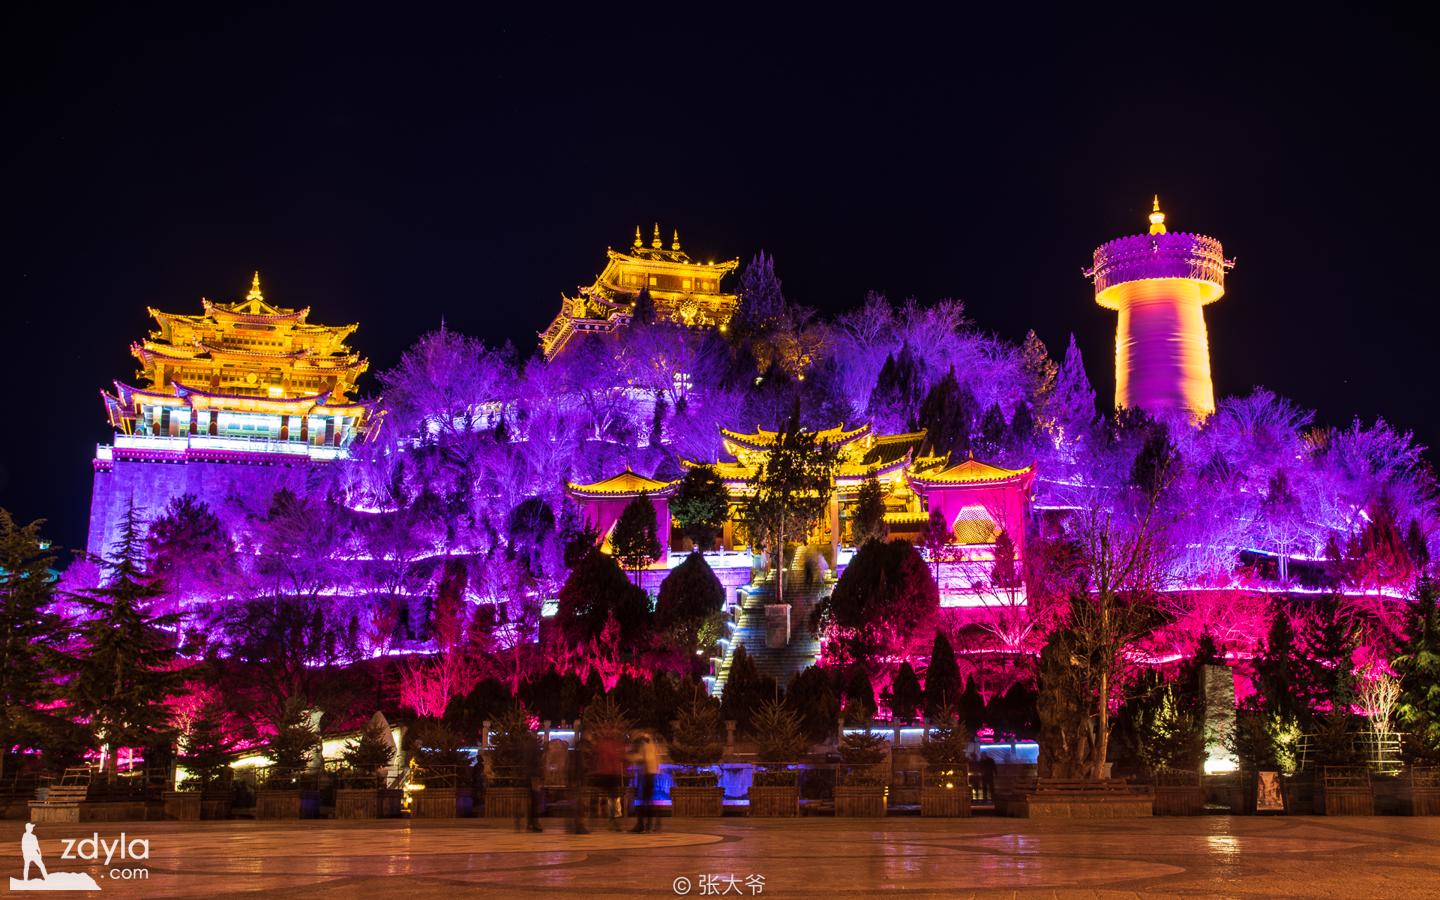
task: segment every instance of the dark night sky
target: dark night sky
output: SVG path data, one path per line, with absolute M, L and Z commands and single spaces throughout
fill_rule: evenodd
M 900 298 L 962 297 L 981 326 L 1017 340 L 1033 326 L 1057 353 L 1075 331 L 1102 399 L 1112 390 L 1113 315 L 1096 307 L 1080 271 L 1095 244 L 1141 229 L 1151 193 L 1159 191 L 1173 227 L 1215 234 L 1239 260 L 1224 301 L 1208 311 L 1218 394 L 1268 385 L 1335 423 L 1380 415 L 1437 446 L 1440 428 L 1430 409 L 1437 96 L 1433 49 L 1420 23 L 1359 14 L 1252 21 L 1180 4 L 1176 19 L 1052 20 L 1041 6 L 1016 7 L 1017 19 L 812 20 L 796 23 L 730 13 L 693 26 L 635 4 L 602 25 L 567 21 L 557 9 L 538 21 L 502 20 L 483 13 L 258 12 L 252 5 L 193 4 L 171 12 L 17 3 L 4 11 L 5 199 L 0 503 L 23 519 L 45 516 L 60 543 L 83 542 L 94 444 L 109 434 L 97 390 L 135 372 L 126 347 L 147 332 L 146 306 L 198 312 L 200 296 L 236 300 L 258 267 L 271 301 L 312 308 L 317 322 L 360 321 L 355 343 L 380 371 L 443 316 L 453 328 L 530 349 L 560 295 L 598 272 L 606 245 L 625 246 L 636 224 L 678 225 L 691 253 L 730 257 L 772 251 L 789 297 L 829 312 L 857 304 L 870 287 Z

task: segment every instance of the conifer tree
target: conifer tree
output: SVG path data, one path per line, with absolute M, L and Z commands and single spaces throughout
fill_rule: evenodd
M 833 733 L 840 714 L 840 704 L 831 677 L 824 668 L 812 665 L 795 674 L 788 683 L 785 694 L 785 702 L 801 716 L 804 733 L 812 741 L 820 741 Z
M 1058 367 L 1048 355 L 1048 349 L 1033 329 L 1027 332 L 1021 349 L 1023 370 L 1029 379 L 1031 394 L 1039 404 L 1043 405 L 1053 391 L 1057 379 Z
M 9 512 L 0 508 L 0 778 L 4 777 L 6 757 L 15 744 L 43 744 L 45 736 L 59 723 L 40 709 L 56 697 L 58 680 L 66 664 L 56 648 L 64 644 L 66 629 L 63 619 L 49 609 L 54 598 L 55 557 L 47 542 L 40 537 L 40 520 L 19 527 Z
M 856 666 L 853 671 L 846 685 L 844 715 L 847 722 L 862 723 L 871 721 L 875 716 L 877 708 L 873 686 L 868 672 L 862 666 Z
M 1396 719 L 1409 736 L 1409 751 L 1412 758 L 1431 763 L 1440 762 L 1440 589 L 1430 577 L 1421 577 L 1416 588 L 1416 595 L 1401 651 L 1392 664 L 1400 681 L 1400 695 L 1396 708 Z
M 611 542 L 615 558 L 623 565 L 631 570 L 633 578 L 638 585 L 640 571 L 659 556 L 660 550 L 656 512 L 648 494 L 642 491 L 625 506 L 616 522 L 611 537 Z
M 891 692 L 890 707 L 892 715 L 897 721 L 908 722 L 913 721 L 924 700 L 923 692 L 912 666 L 907 660 L 901 664 L 891 684 Z
M 105 560 L 106 574 L 103 586 L 83 592 L 78 598 L 88 612 L 80 631 L 84 647 L 76 655 L 77 672 L 68 685 L 69 701 L 77 714 L 87 720 L 97 741 L 110 749 L 106 759 L 113 762 L 117 749 L 151 746 L 170 738 L 172 713 L 167 700 L 182 684 L 175 664 L 177 653 L 173 636 L 167 629 L 179 621 L 175 614 L 155 615 L 151 607 L 164 593 L 163 587 L 145 573 L 144 525 L 132 499 L 120 522 L 119 536 Z
M 980 451 L 985 457 L 993 459 L 999 455 L 1008 435 L 1008 424 L 1005 418 L 1004 413 L 998 403 L 994 403 L 983 412 L 978 426 Z
M 930 388 L 920 405 L 916 425 L 926 430 L 926 442 L 929 452 L 936 454 L 950 453 L 952 462 L 958 462 L 971 450 L 971 436 L 977 411 L 975 398 L 968 388 L 962 388 L 957 379 L 953 367 Z
M 953 648 L 947 636 L 941 631 L 937 631 L 933 642 L 929 665 L 926 672 L 924 698 L 926 717 L 935 717 L 944 707 L 955 708 L 961 692 L 961 677 Z
M 756 739 L 759 760 L 772 763 L 796 761 L 808 752 L 808 742 L 802 732 L 800 716 L 782 701 L 773 698 L 763 702 L 752 718 L 752 724 Z
M 362 730 L 358 737 L 347 742 L 343 754 L 346 764 L 352 769 L 369 774 L 375 773 L 381 768 L 391 765 L 396 755 L 395 749 L 385 732 L 385 728 L 379 721 L 372 719 Z
M 185 733 L 180 762 L 203 790 L 220 781 L 227 769 L 231 746 L 225 735 L 222 709 L 219 704 L 212 701 L 207 703 L 198 710 Z
M 319 747 L 319 736 L 311 725 L 311 714 L 300 697 L 290 697 L 285 700 L 280 718 L 275 723 L 275 733 L 268 744 L 276 774 L 283 779 L 293 780 L 307 767 Z
M 1046 418 L 1052 428 L 1059 429 L 1068 440 L 1073 440 L 1091 426 L 1096 416 L 1096 395 L 1086 374 L 1081 352 L 1072 333 L 1056 379 L 1055 386 L 1045 407 Z
M 669 503 L 670 511 L 681 531 L 691 539 L 698 550 L 709 551 L 722 531 L 729 514 L 729 494 L 724 484 L 712 466 L 698 466 L 686 472 Z
M 740 301 L 731 329 L 739 339 L 760 336 L 773 329 L 784 315 L 785 302 L 780 281 L 774 272 L 774 260 L 762 250 L 753 257 L 740 275 L 739 292 Z
M 775 680 L 769 676 L 762 676 L 743 644 L 736 646 L 720 702 L 720 715 L 722 720 L 735 721 L 740 732 L 749 733 L 753 716 L 763 702 L 776 696 L 778 692 Z
M 884 493 L 876 478 L 872 475 L 863 482 L 856 496 L 856 500 L 852 508 L 852 539 L 855 546 L 861 546 L 871 539 L 884 540 L 886 534 Z
M 656 306 L 647 286 L 643 286 L 635 298 L 632 313 L 632 321 L 639 325 L 651 325 L 655 323 L 657 318 Z

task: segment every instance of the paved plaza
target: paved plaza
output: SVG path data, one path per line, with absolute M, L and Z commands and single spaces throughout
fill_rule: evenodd
M 947 820 L 891 817 L 886 819 L 714 820 L 666 821 L 664 832 L 645 835 L 599 831 L 583 836 L 567 835 L 560 821 L 547 821 L 545 834 L 515 833 L 508 823 L 483 820 L 363 822 L 147 822 L 36 826 L 48 870 L 89 872 L 109 897 L 301 896 L 315 898 L 594 897 L 752 896 L 808 898 L 865 897 L 891 891 L 913 897 L 1002 896 L 1118 897 L 1155 896 L 1302 897 L 1440 897 L 1440 819 L 1384 817 L 1346 818 L 1164 818 L 1128 821 L 1035 821 L 989 818 Z M 99 837 L 113 844 L 123 830 L 127 841 L 148 840 L 148 859 L 96 861 L 63 857 L 67 838 Z M 21 875 L 20 838 L 24 824 L 6 820 L 3 865 L 9 877 Z M 127 882 L 106 873 L 120 867 L 147 869 L 147 879 Z

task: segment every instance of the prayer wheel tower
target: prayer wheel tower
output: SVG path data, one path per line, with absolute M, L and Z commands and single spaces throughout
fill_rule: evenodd
M 1149 233 L 1118 238 L 1097 247 L 1087 276 L 1093 280 L 1098 305 L 1118 312 L 1115 366 L 1117 408 L 1139 408 L 1151 413 L 1185 411 L 1195 418 L 1204 418 L 1216 409 L 1203 307 L 1220 299 L 1224 292 L 1224 275 L 1234 262 L 1224 258 L 1221 242 L 1209 236 L 1168 231 L 1156 196 L 1150 216 Z

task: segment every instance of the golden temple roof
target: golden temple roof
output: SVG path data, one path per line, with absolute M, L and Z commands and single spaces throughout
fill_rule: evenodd
M 689 327 L 727 328 L 740 299 L 722 290 L 721 281 L 739 266 L 738 258 L 719 262 L 694 260 L 681 247 L 677 229 L 667 249 L 657 223 L 648 247 L 637 226 L 633 245 L 622 252 L 608 247 L 606 266 L 591 285 L 579 287 L 577 297 L 562 296 L 561 310 L 540 336 L 542 352 L 547 359 L 559 354 L 575 335 L 611 334 L 630 323 L 634 303 L 641 291 L 649 292 L 658 321 Z
M 728 445 L 733 444 L 745 450 L 764 452 L 774 446 L 780 436 L 781 432 L 757 428 L 753 433 L 743 433 L 721 428 L 722 440 Z M 838 426 L 814 432 L 817 443 L 839 447 L 848 444 L 869 434 L 871 427 L 868 423 L 846 432 L 843 423 Z
M 616 497 L 631 496 L 645 493 L 655 496 L 668 495 L 678 483 L 661 481 L 634 473 L 628 466 L 623 472 L 600 481 L 588 484 L 567 483 L 567 491 L 575 496 L 586 497 Z
M 962 462 L 939 471 L 913 472 L 909 475 L 912 481 L 928 485 L 997 483 L 1031 475 L 1035 469 L 1033 464 L 1021 469 L 1009 469 L 976 460 L 972 456 Z

